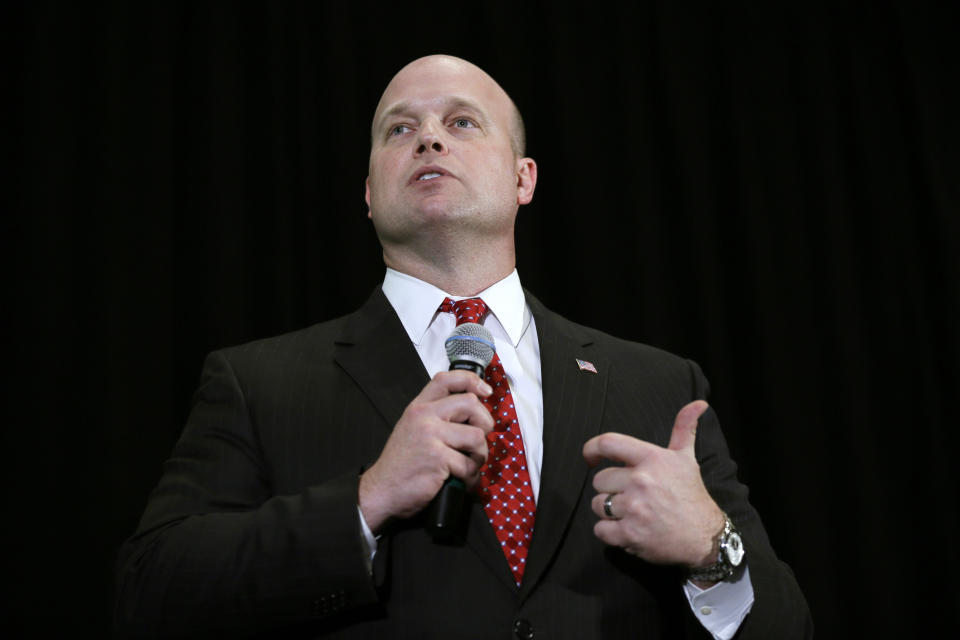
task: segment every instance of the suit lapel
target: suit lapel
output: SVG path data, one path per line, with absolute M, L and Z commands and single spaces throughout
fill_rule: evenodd
M 468 517 L 466 543 L 488 567 L 499 580 L 510 590 L 516 590 L 514 578 L 493 528 L 490 523 L 482 502 L 471 493 L 468 497 Z
M 360 387 L 383 418 L 385 429 L 390 432 L 411 400 L 419 393 L 429 380 L 427 373 L 399 319 L 378 286 L 365 304 L 355 313 L 347 318 L 340 336 L 336 341 L 335 360 Z
M 581 496 L 588 469 L 582 455 L 583 444 L 599 432 L 609 370 L 607 359 L 591 352 L 592 340 L 573 325 L 545 309 L 534 297 L 527 293 L 527 299 L 535 318 L 540 348 L 544 414 L 543 439 L 543 460 L 535 529 L 521 591 L 521 599 L 531 592 L 558 550 Z M 597 368 L 597 373 L 579 369 L 577 358 L 590 361 Z

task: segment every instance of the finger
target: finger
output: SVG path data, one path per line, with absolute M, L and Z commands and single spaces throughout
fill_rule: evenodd
M 599 493 L 603 494 L 610 493 L 621 493 L 630 485 L 631 481 L 632 468 L 628 467 L 609 467 L 598 472 L 594 477 L 592 484 L 593 488 Z
M 469 457 L 478 465 L 482 465 L 486 460 L 489 449 L 484 430 L 477 427 L 459 424 L 450 424 L 449 428 L 445 430 L 444 443 L 449 447 Z
M 583 450 L 584 457 L 590 466 L 594 466 L 604 459 L 632 466 L 638 465 L 655 449 L 660 448 L 655 445 L 620 433 L 609 432 L 596 436 L 585 443 Z
M 482 462 L 478 462 L 471 456 L 458 451 L 450 450 L 450 454 L 445 459 L 448 474 L 467 481 L 472 481 L 474 477 L 478 475 Z
M 700 417 L 707 409 L 709 405 L 704 400 L 697 400 L 686 405 L 678 412 L 673 428 L 668 448 L 672 450 L 688 452 L 691 457 L 695 455 L 694 450 L 698 421 Z
M 618 520 L 623 517 L 625 508 L 619 498 L 620 494 L 611 492 L 609 493 L 600 493 L 592 498 L 591 503 L 591 509 L 596 516 L 602 519 L 614 520 Z M 609 501 L 609 515 L 607 512 L 607 505 Z
M 492 388 L 478 376 L 471 372 L 463 370 L 440 372 L 426 385 L 417 398 L 422 401 L 428 402 L 440 399 L 452 394 L 465 393 L 470 393 L 480 398 L 485 398 L 493 392 Z
M 470 473 L 462 478 L 464 481 L 468 489 L 472 491 L 477 485 L 480 479 L 480 470 L 482 467 L 482 465 L 476 465 Z
M 619 520 L 602 519 L 594 525 L 594 532 L 595 536 L 606 544 L 611 546 L 618 547 L 626 546 L 628 542 L 624 528 Z
M 437 416 L 447 422 L 467 424 L 480 428 L 487 432 L 491 431 L 495 425 L 494 420 L 486 406 L 475 396 L 471 394 L 456 394 L 434 401 L 432 404 Z

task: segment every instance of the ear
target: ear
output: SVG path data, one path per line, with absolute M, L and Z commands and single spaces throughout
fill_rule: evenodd
M 537 180 L 537 167 L 536 162 L 531 158 L 526 157 L 517 159 L 517 183 L 518 205 L 525 205 L 532 201 L 533 196 Z
M 368 211 L 367 216 L 368 218 L 372 219 L 372 214 L 370 208 L 371 197 L 370 196 L 370 180 L 368 175 L 365 181 L 365 201 L 368 207 Z

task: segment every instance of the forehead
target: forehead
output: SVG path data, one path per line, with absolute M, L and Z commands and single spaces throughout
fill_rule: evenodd
M 383 119 L 399 112 L 425 109 L 436 110 L 463 107 L 479 111 L 503 124 L 508 121 L 501 118 L 509 117 L 511 103 L 508 96 L 497 83 L 478 67 L 460 60 L 440 58 L 415 61 L 400 71 L 389 83 L 380 100 L 374 118 L 374 127 Z

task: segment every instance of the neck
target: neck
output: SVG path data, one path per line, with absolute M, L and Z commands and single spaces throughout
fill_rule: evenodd
M 515 251 L 511 242 L 507 247 L 478 247 L 474 244 L 468 247 L 451 248 L 446 244 L 446 250 L 440 250 L 435 245 L 427 255 L 412 251 L 407 247 L 396 247 L 384 246 L 384 261 L 386 266 L 429 283 L 452 295 L 465 297 L 474 296 L 509 275 L 515 267 Z

